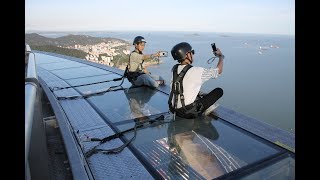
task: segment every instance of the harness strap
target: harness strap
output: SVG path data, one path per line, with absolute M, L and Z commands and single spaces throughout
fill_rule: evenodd
M 129 71 L 130 67 L 130 59 L 131 55 L 130 54 L 128 64 L 126 70 L 127 73 L 126 74 L 127 79 L 132 83 L 137 79 L 137 77 L 143 74 L 146 74 L 143 72 L 131 72 Z M 143 70 L 143 66 L 144 60 L 142 60 L 142 63 L 141 61 L 140 66 L 141 70 Z M 136 53 L 143 54 L 141 53 L 140 53 L 134 50 L 133 52 L 132 50 L 132 53 Z
M 89 138 L 85 141 L 97 141 L 101 142 L 97 145 L 93 147 L 88 151 L 84 154 L 87 158 L 93 155 L 93 154 L 101 152 L 105 154 L 115 154 L 119 153 L 126 147 L 135 139 L 137 132 L 138 128 L 147 127 L 148 125 L 150 126 L 153 124 L 158 125 L 164 123 L 169 123 L 169 121 L 164 121 L 165 119 L 164 115 L 160 115 L 160 116 L 154 119 L 146 120 L 148 121 L 140 122 L 136 121 L 134 127 L 117 133 L 110 136 L 105 137 L 101 139 L 99 138 Z M 118 147 L 110 149 L 101 149 L 97 148 L 98 146 L 111 140 L 114 139 L 118 138 L 124 135 L 126 133 L 131 131 L 134 131 L 134 136 L 133 134 L 132 138 L 122 145 Z
M 173 80 L 170 94 L 168 102 L 169 106 L 170 109 L 175 109 L 174 110 L 174 112 L 177 108 L 178 95 L 179 97 L 180 95 L 180 99 L 182 106 L 182 108 L 186 110 L 184 101 L 185 99 L 183 93 L 183 79 L 186 73 L 192 66 L 193 65 L 187 64 L 178 75 L 177 71 L 179 64 L 176 64 L 173 68 Z M 173 108 L 172 107 L 172 99 L 174 95 L 174 104 Z

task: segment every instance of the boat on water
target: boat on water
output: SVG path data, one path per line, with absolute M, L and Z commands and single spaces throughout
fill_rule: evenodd
M 26 143 L 25 148 L 26 157 L 25 162 L 26 179 L 92 179 L 96 180 L 109 179 L 295 179 L 295 135 L 291 133 L 249 117 L 220 105 L 210 115 L 192 119 L 173 118 L 168 109 L 167 103 L 170 87 L 166 85 L 155 89 L 144 86 L 134 87 L 123 75 L 123 70 L 111 67 L 81 59 L 53 53 L 32 50 L 26 43 L 26 68 L 25 97 L 26 101 L 25 114 Z M 55 133 L 57 138 L 52 138 Z
M 259 46 L 259 50 L 268 50 L 270 48 L 267 46 Z

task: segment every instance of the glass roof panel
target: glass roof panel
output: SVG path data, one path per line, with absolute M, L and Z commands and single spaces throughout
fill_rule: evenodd
M 85 66 L 87 67 L 81 67 L 66 69 L 56 70 L 50 71 L 54 74 L 58 76 L 63 79 L 81 78 L 85 77 L 89 76 L 88 77 L 92 76 L 110 74 L 111 72 L 105 70 L 90 66 Z
M 70 60 L 65 59 L 57 57 L 44 54 L 39 53 L 35 53 L 36 59 L 35 58 L 36 62 L 37 65 L 42 64 L 48 64 L 57 63 L 66 62 L 70 62 Z M 33 54 L 31 53 L 30 55 L 32 56 Z
M 148 87 L 138 87 L 136 88 L 132 88 L 124 90 L 112 91 L 106 93 L 102 95 L 89 97 L 90 98 L 86 98 L 93 103 L 96 107 L 98 109 L 113 123 L 131 119 L 143 117 L 161 113 L 168 111 L 168 106 L 167 104 L 168 96 L 160 91 L 154 90 Z
M 88 66 L 85 64 L 72 61 L 68 61 L 68 62 L 51 63 L 40 64 L 39 66 L 47 70 L 50 70 L 65 69 L 77 67 Z
M 292 158 L 292 157 L 288 157 L 286 158 L 281 160 L 260 170 L 253 173 L 242 178 L 240 179 L 244 180 L 248 180 L 265 179 L 270 179 L 279 180 L 277 179 L 286 180 L 291 180 L 295 179 L 295 159 Z
M 161 176 L 165 179 L 172 178 L 179 179 L 186 175 L 195 177 L 199 175 L 206 179 L 212 179 L 233 171 L 247 165 L 259 161 L 281 151 L 278 147 L 268 142 L 258 138 L 220 119 L 215 119 L 208 117 L 193 119 L 182 119 L 176 118 L 176 120 L 170 123 L 166 123 L 155 127 L 141 128 L 137 131 L 137 135 L 132 144 L 146 160 L 152 166 L 159 172 L 162 172 Z M 120 124 L 116 127 L 122 131 L 133 127 L 134 123 L 132 122 L 125 124 Z M 133 136 L 133 132 L 128 132 L 125 136 L 129 139 Z

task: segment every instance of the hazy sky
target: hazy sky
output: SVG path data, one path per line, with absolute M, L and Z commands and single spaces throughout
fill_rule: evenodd
M 32 30 L 55 31 L 93 31 L 97 30 L 116 31 L 181 31 L 204 32 L 224 32 L 247 33 L 280 34 L 295 35 L 295 0 L 163 0 L 159 1 L 151 0 L 25 0 L 25 25 L 26 31 Z

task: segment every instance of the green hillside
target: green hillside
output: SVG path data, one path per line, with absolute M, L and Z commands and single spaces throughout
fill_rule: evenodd
M 84 52 L 80 50 L 72 49 L 63 48 L 51 45 L 30 45 L 30 48 L 33 50 L 37 50 L 41 51 L 57 53 L 57 54 L 61 54 L 65 55 L 79 58 L 84 59 L 87 54 L 87 53 Z
M 86 35 L 75 35 L 69 34 L 69 35 L 56 38 L 50 38 L 42 36 L 36 33 L 25 34 L 25 43 L 29 44 L 32 50 L 36 50 L 55 53 L 75 57 L 85 59 L 87 53 L 81 50 L 66 48 L 63 47 L 73 47 L 76 45 L 83 45 L 81 46 L 90 45 L 95 45 L 103 42 L 107 43 L 111 41 L 117 41 L 126 44 L 116 47 L 115 46 L 115 51 L 121 55 L 114 56 L 113 62 L 117 67 L 128 60 L 128 55 L 124 54 L 122 51 L 126 49 L 130 46 L 130 43 L 124 40 L 116 38 L 106 38 L 94 37 Z M 108 54 L 100 54 L 106 56 Z

